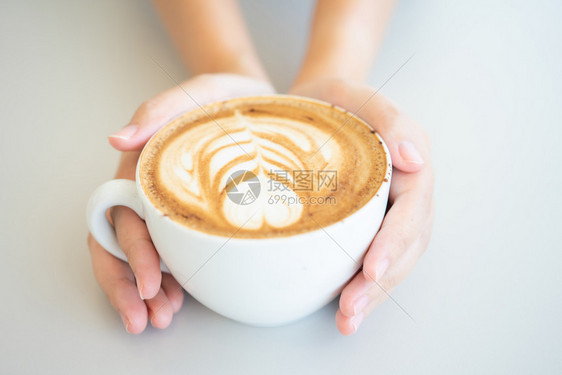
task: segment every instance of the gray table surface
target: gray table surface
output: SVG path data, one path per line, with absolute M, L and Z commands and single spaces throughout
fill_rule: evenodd
M 138 336 L 128 335 L 94 279 L 86 243 L 85 204 L 93 188 L 112 177 L 118 156 L 104 138 L 127 122 L 138 104 L 173 84 L 150 59 L 157 59 L 177 80 L 188 77 L 148 2 L 127 1 L 7 1 L 0 6 L 0 128 L 0 225 L 2 306 L 0 312 L 0 373 L 214 373 L 275 374 L 279 373 L 368 374 L 382 373 L 533 374 L 562 373 L 561 207 L 562 127 L 562 4 L 550 1 L 404 1 L 398 6 L 369 82 L 377 88 L 414 52 L 414 58 L 381 90 L 427 128 L 432 137 L 436 173 L 436 217 L 431 245 L 411 275 L 394 292 L 395 299 L 415 318 L 414 323 L 390 301 L 377 308 L 354 337 L 339 336 L 334 323 L 336 302 L 295 324 L 271 329 L 249 327 L 221 317 L 186 295 L 185 305 L 167 330 L 150 329 Z M 262 2 L 244 1 L 244 10 L 260 52 L 279 89 L 286 90 L 304 52 L 307 21 L 312 11 L 311 2 Z

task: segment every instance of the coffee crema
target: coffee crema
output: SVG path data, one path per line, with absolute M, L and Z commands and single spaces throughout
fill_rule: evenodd
M 173 220 L 197 231 L 227 237 L 251 238 L 282 237 L 316 230 L 340 221 L 366 204 L 378 190 L 384 179 L 387 163 L 383 146 L 372 128 L 350 113 L 326 103 L 304 98 L 278 95 L 261 97 L 239 98 L 212 104 L 185 114 L 168 124 L 151 139 L 141 155 L 139 175 L 142 188 L 154 206 Z

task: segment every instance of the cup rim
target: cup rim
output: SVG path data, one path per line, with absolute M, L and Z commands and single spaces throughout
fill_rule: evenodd
M 165 221 L 171 225 L 206 239 L 211 238 L 230 241 L 257 242 L 276 241 L 291 240 L 305 236 L 309 237 L 324 230 L 341 225 L 344 220 L 354 216 L 364 208 L 376 200 L 380 199 L 379 194 L 386 186 L 391 184 L 392 170 L 392 162 L 389 150 L 385 142 L 377 131 L 363 119 L 341 107 L 331 103 L 318 99 L 295 95 L 287 94 L 275 94 L 271 95 L 259 95 L 238 97 L 220 101 L 213 102 L 182 113 L 172 119 L 152 135 L 143 147 L 136 164 L 135 179 L 138 194 L 142 197 L 143 207 L 147 205 Z M 192 112 L 221 103 L 230 103 L 236 101 L 247 100 L 253 98 L 272 98 L 295 99 L 331 108 L 352 116 L 361 123 L 373 130 L 382 145 L 386 160 L 384 177 L 380 185 L 371 198 L 364 204 L 351 213 L 336 222 L 314 230 L 283 236 L 267 237 L 259 238 L 227 236 L 204 232 L 185 225 L 173 219 L 156 207 L 148 197 L 140 181 L 140 167 L 142 158 L 149 145 L 156 135 L 182 117 Z

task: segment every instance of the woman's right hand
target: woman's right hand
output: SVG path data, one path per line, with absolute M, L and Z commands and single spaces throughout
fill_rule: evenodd
M 159 258 L 143 220 L 127 207 L 117 206 L 110 210 L 110 214 L 120 246 L 127 257 L 128 264 L 108 253 L 89 233 L 88 242 L 95 276 L 97 281 L 115 309 L 119 313 L 128 332 L 137 334 L 144 330 L 149 319 L 154 327 L 164 329 L 170 324 L 174 313 L 180 310 L 183 300 L 183 291 L 180 283 L 169 274 L 160 272 Z M 108 138 L 114 148 L 123 152 L 115 178 L 135 179 L 135 170 L 140 151 L 153 134 L 175 117 L 203 105 L 236 97 L 273 94 L 274 90 L 271 85 L 263 81 L 232 74 L 204 74 L 195 77 L 144 102 L 137 110 L 128 125 Z

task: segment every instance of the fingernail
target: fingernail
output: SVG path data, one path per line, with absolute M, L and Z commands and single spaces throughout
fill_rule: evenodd
M 139 295 L 142 301 L 143 300 L 146 298 L 143 297 L 142 288 L 143 290 L 143 285 L 142 283 L 138 283 L 137 285 L 139 293 Z
M 138 129 L 138 125 L 132 124 L 125 126 L 125 127 L 109 136 L 110 137 L 115 138 L 126 139 L 124 140 L 129 139 L 136 133 Z
M 399 151 L 400 155 L 405 162 L 410 163 L 419 164 L 423 164 L 424 161 L 414 144 L 408 141 L 404 141 L 399 144 Z
M 356 300 L 354 304 L 354 316 L 358 315 L 358 313 L 362 312 L 369 303 L 371 299 L 369 295 L 365 294 Z
M 365 313 L 361 312 L 360 313 L 352 317 L 350 320 L 354 329 L 354 332 L 357 332 L 358 328 L 361 324 L 364 318 L 364 314 Z
M 388 259 L 386 258 L 377 263 L 376 268 L 376 273 L 375 275 L 377 283 L 379 281 L 380 281 L 387 270 L 389 266 L 390 263 Z
M 121 313 L 120 314 L 120 315 L 124 325 L 127 332 L 130 333 L 129 329 L 130 323 L 126 316 Z

